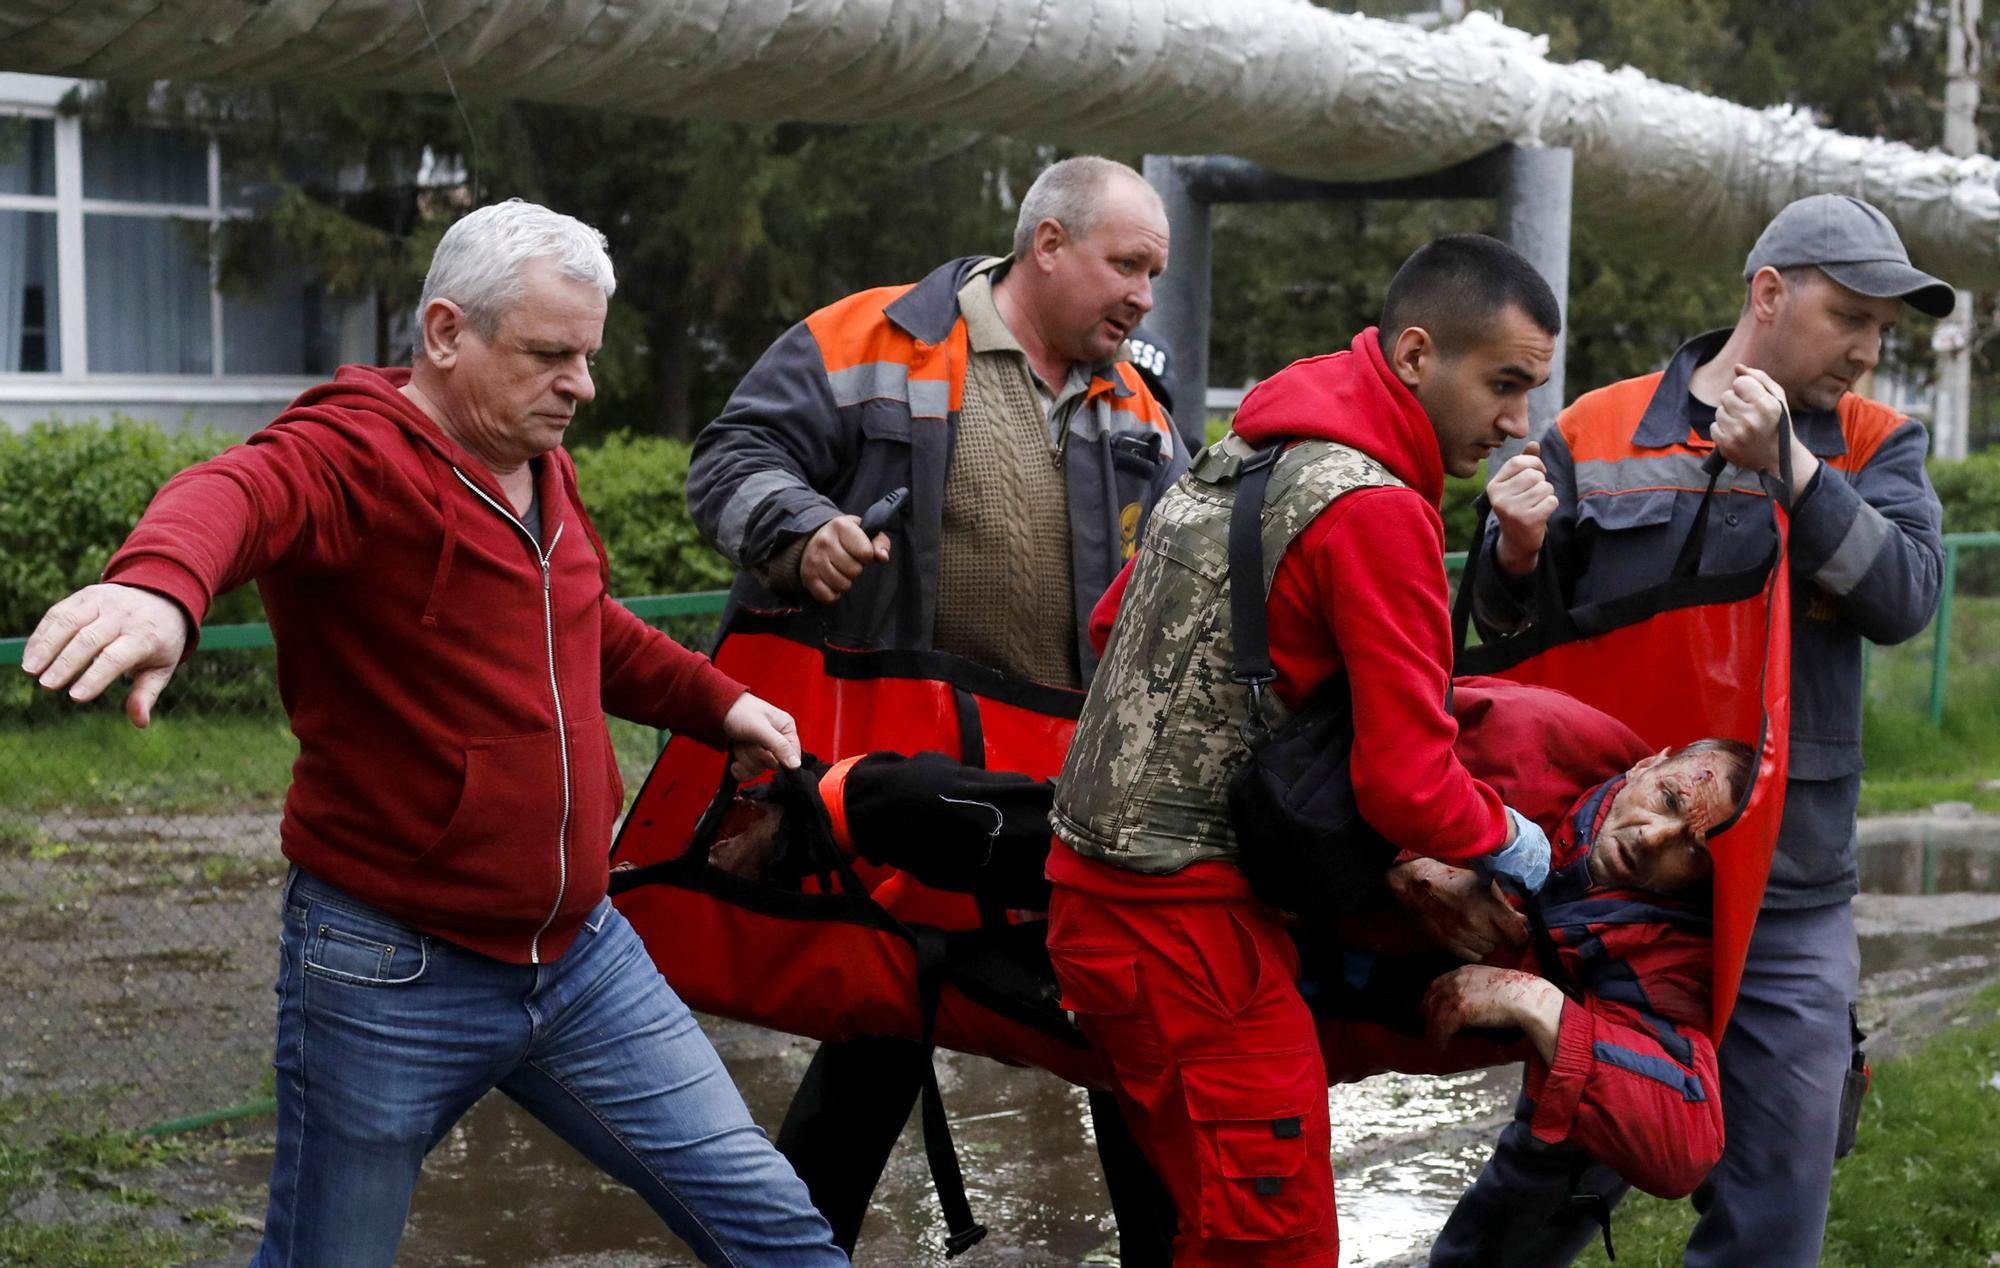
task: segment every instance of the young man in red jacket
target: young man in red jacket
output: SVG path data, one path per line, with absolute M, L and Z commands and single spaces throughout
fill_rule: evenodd
M 280 832 L 293 869 L 283 892 L 277 1052 L 277 1142 L 259 1267 L 390 1264 L 423 1157 L 482 1094 L 497 1086 L 644 1198 L 707 1264 L 844 1265 L 799 1180 L 755 1125 L 712 1047 L 607 898 L 609 831 L 624 797 L 603 716 L 609 712 L 732 749 L 741 774 L 799 761 L 792 720 L 619 606 L 561 439 L 577 408 L 595 395 L 590 375 L 614 281 L 602 234 L 565 215 L 515 200 L 467 215 L 441 239 L 424 287 L 413 369 L 344 368 L 243 444 L 170 480 L 96 584 L 54 605 L 29 640 L 22 666 L 45 686 L 86 701 L 129 673 L 129 716 L 143 727 L 215 594 L 256 579 L 277 641 L 280 690 L 300 747 Z
M 1256 450 L 1281 446 L 1262 505 L 1264 576 L 1246 579 L 1265 593 L 1275 695 L 1292 710 L 1339 673 L 1350 688 L 1356 732 L 1351 772 L 1360 812 L 1390 842 L 1421 855 L 1467 861 L 1535 890 L 1547 876 L 1548 839 L 1459 763 L 1445 695 L 1452 654 L 1439 506 L 1445 473 L 1467 475 L 1508 437 L 1526 435 L 1528 391 L 1546 378 L 1560 319 L 1551 290 L 1520 255 L 1491 238 L 1460 235 L 1421 247 L 1391 281 L 1380 328 L 1363 331 L 1345 352 L 1302 360 L 1259 385 L 1238 413 L 1233 435 L 1207 450 L 1156 509 L 1138 557 L 1103 602 L 1118 613 L 1056 790 L 1049 948 L 1066 1003 L 1108 1062 L 1128 1119 L 1172 1193 L 1180 1216 L 1176 1263 L 1336 1263 L 1325 1071 L 1279 912 L 1253 896 L 1243 875 L 1225 791 L 1255 699 L 1232 675 L 1229 568 L 1228 523 L 1243 459 Z

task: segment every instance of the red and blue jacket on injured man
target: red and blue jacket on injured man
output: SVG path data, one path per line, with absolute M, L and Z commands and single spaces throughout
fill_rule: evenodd
M 1472 772 L 1545 828 L 1554 844 L 1553 877 L 1536 898 L 1503 900 L 1493 883 L 1431 859 L 1406 859 L 1391 872 L 1390 896 L 1334 930 L 1294 926 L 1301 990 L 1314 1014 L 1329 1082 L 1351 1081 L 1384 1071 L 1447 1073 L 1527 1059 L 1535 1138 L 1574 1145 L 1612 1166 L 1638 1187 L 1667 1197 L 1690 1193 L 1720 1153 L 1724 1134 L 1711 1038 L 1711 959 L 1706 828 L 1725 822 L 1750 781 L 1750 750 L 1725 740 L 1656 755 L 1623 724 L 1557 691 L 1495 679 L 1467 678 L 1457 684 L 1458 754 Z M 994 1019 L 989 1043 L 939 1042 L 1050 1069 L 1086 1085 L 1108 1082 L 1101 1055 L 1075 1041 L 1005 1051 L 1008 1026 L 1035 1011 L 1050 1015 L 1057 989 L 1040 943 L 1052 786 L 1047 780 L 966 765 L 941 753 L 872 753 L 746 791 L 706 824 L 704 901 L 750 904 L 765 935 L 796 927 L 794 948 L 764 948 L 813 977 L 812 988 L 761 994 L 755 983 L 690 999 L 702 1008 L 816 1037 L 839 1037 L 822 1018 L 876 1016 L 889 1028 L 908 1027 L 893 1008 L 875 1008 L 867 972 L 836 972 L 821 922 L 787 920 L 787 900 L 806 911 L 815 899 L 851 903 L 852 868 L 899 873 L 934 891 L 972 895 L 1020 935 L 986 943 L 988 953 L 944 968 Z M 678 986 L 690 967 L 647 930 L 644 899 L 658 864 L 621 875 L 613 885 Z M 816 999 L 810 1014 L 786 1001 Z

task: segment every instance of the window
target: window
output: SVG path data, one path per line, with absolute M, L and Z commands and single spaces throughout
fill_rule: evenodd
M 0 372 L 45 372 L 56 368 L 60 362 L 53 131 L 52 119 L 0 118 Z
M 277 261 L 253 294 L 223 293 L 215 286 L 212 243 L 219 223 L 247 209 L 222 199 L 223 154 L 216 138 L 161 126 L 101 124 L 48 112 L 0 117 L 0 372 L 162 376 L 323 375 L 344 359 L 367 357 L 372 350 L 372 305 L 334 302 L 303 268 Z

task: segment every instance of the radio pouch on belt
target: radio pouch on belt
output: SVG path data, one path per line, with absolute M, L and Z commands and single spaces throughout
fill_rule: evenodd
M 1857 1006 L 1850 1002 L 1851 1059 L 1843 1080 L 1839 1124 L 1834 1157 L 1843 1159 L 1854 1148 L 1862 1103 L 1870 1084 L 1872 1074 L 1863 1045 L 1867 1034 L 1859 1027 Z

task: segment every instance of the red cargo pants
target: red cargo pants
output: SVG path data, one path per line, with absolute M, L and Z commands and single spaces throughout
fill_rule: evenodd
M 1333 1265 L 1338 1261 L 1325 1070 L 1312 1019 L 1296 987 L 1298 955 L 1271 908 L 1248 898 L 1192 901 L 1123 901 L 1056 883 L 1050 905 L 1049 948 L 1065 1005 L 1106 1060 L 1130 1127 L 1175 1200 L 1180 1217 L 1173 1258 L 1176 1266 Z M 1151 878 L 1134 876 L 1135 890 Z

